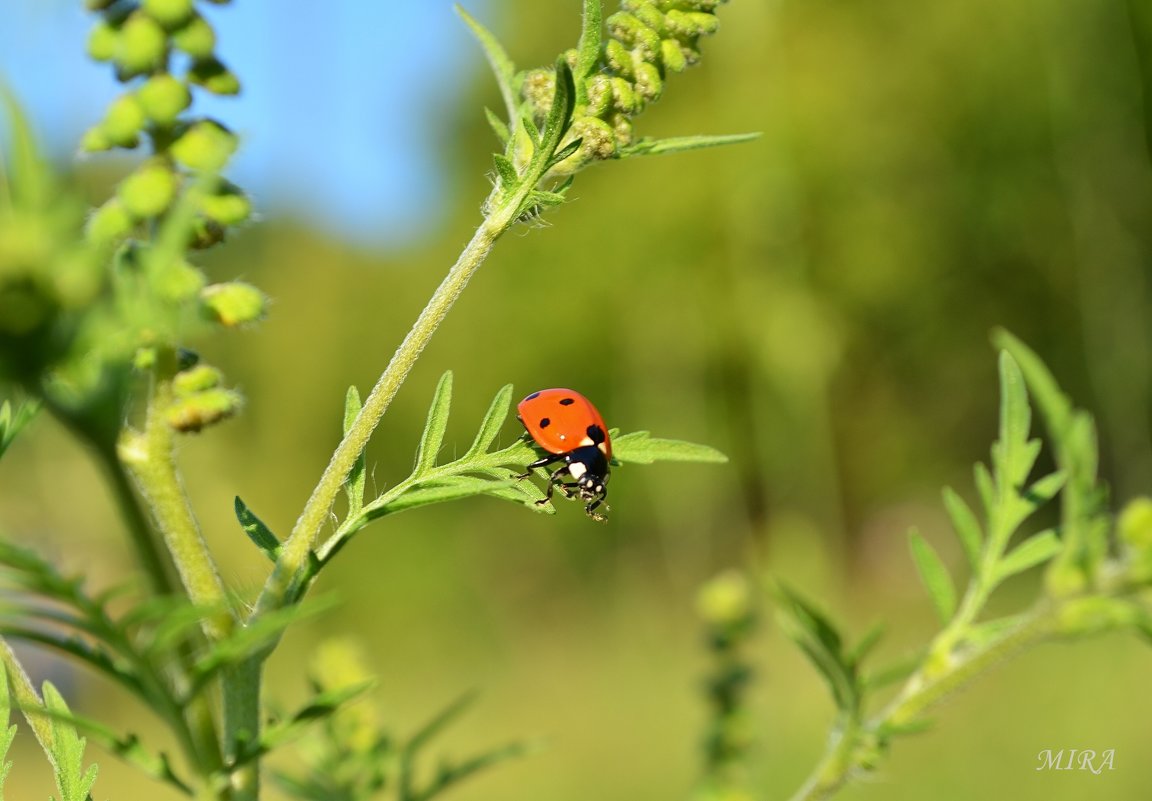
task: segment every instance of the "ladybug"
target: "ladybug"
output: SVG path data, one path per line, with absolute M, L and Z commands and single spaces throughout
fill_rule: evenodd
M 581 394 L 569 389 L 555 388 L 533 392 L 517 405 L 518 417 L 535 443 L 549 454 L 527 465 L 527 472 L 518 478 L 527 478 L 533 469 L 563 462 L 551 475 L 546 496 L 539 504 L 549 503 L 557 486 L 567 498 L 573 490 L 586 504 L 586 512 L 597 521 L 605 518 L 595 510 L 604 502 L 612 452 L 608 431 L 601 415 L 592 403 Z M 575 483 L 564 482 L 566 472 Z

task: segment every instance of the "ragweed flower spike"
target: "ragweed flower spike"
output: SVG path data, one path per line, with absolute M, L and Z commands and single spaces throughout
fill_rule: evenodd
M 577 47 L 564 53 L 555 66 L 517 71 L 495 37 L 462 9 L 457 9 L 482 45 L 498 81 L 505 106 L 506 121 L 489 111 L 488 119 L 505 150 L 494 156 L 498 201 L 530 182 L 534 192 L 517 219 L 526 221 L 563 202 L 573 174 L 593 162 L 735 143 L 755 138 L 758 134 L 677 137 L 668 139 L 637 138 L 634 132 L 634 120 L 645 108 L 662 96 L 669 73 L 680 72 L 700 59 L 700 40 L 720 29 L 716 10 L 725 0 L 622 0 L 620 10 L 603 20 L 600 0 L 584 0 L 582 33 Z M 545 148 L 545 133 L 554 129 L 553 118 L 561 123 L 562 133 L 551 149 Z M 557 115 L 557 98 L 572 106 L 567 113 Z M 537 185 L 551 180 L 550 186 Z

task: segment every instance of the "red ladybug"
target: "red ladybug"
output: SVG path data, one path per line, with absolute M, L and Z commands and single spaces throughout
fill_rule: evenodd
M 527 477 L 532 469 L 549 466 L 562 461 L 562 465 L 551 474 L 546 497 L 540 504 L 550 501 L 556 486 L 568 497 L 573 489 L 586 504 L 586 512 L 595 519 L 604 520 L 603 515 L 594 511 L 604 502 L 612 452 L 608 431 L 601 415 L 589 400 L 579 393 L 569 389 L 557 388 L 542 390 L 529 395 L 517 405 L 518 417 L 538 446 L 550 454 L 527 465 L 528 471 L 521 478 Z M 567 483 L 563 480 L 565 472 L 575 483 Z

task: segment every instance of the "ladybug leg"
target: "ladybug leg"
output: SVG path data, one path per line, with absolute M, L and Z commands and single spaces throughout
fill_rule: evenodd
M 563 473 L 568 469 L 566 463 L 556 470 L 550 475 L 545 498 L 536 502 L 536 504 L 542 506 L 550 502 L 557 487 L 559 487 L 562 493 L 565 497 L 569 497 L 569 493 L 567 485 L 563 483 L 562 478 Z
M 556 461 L 558 457 L 554 454 L 541 458 L 525 466 L 525 472 L 515 477 L 520 481 L 531 476 L 533 469 L 545 467 Z
M 606 520 L 606 516 L 602 513 L 594 511 L 603 504 L 607 494 L 605 488 L 601 493 L 591 498 L 586 507 L 586 513 L 593 519 L 600 522 Z M 608 509 L 607 505 L 603 505 L 606 512 Z

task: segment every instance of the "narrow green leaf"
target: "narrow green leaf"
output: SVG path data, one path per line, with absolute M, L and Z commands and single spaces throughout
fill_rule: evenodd
M 588 99 L 586 89 L 586 80 L 598 67 L 601 55 L 602 31 L 602 5 L 600 0 L 584 0 L 583 4 L 581 32 L 577 49 L 577 61 L 574 73 L 574 78 L 577 92 L 576 99 L 577 104 L 586 104 Z
M 11 179 L 9 183 L 11 198 L 19 207 L 41 207 L 47 202 L 52 189 L 53 179 L 48 162 L 38 145 L 39 140 L 33 131 L 28 119 L 16 97 L 5 84 L 0 84 L 0 101 L 7 119 L 12 165 L 10 171 Z M 0 177 L 4 176 L 4 165 L 0 160 Z
M 513 388 L 512 384 L 506 384 L 498 391 L 485 414 L 480 425 L 477 436 L 463 458 L 467 459 L 487 451 L 496 439 L 507 417 L 510 407 Z
M 991 519 L 998 505 L 996 495 L 995 482 L 987 466 L 979 462 L 974 465 L 974 482 L 979 493 L 984 513 L 987 518 Z
M 36 415 L 40 408 L 37 402 L 24 402 L 19 404 L 14 412 L 10 401 L 4 401 L 0 406 L 0 458 L 4 454 L 16 437 Z
M 774 589 L 778 604 L 780 622 L 784 631 L 801 649 L 828 684 L 838 709 L 845 712 L 856 713 L 859 703 L 859 688 L 853 668 L 847 661 L 843 653 L 841 637 L 831 622 L 821 613 L 785 585 L 779 584 Z
M 580 147 L 583 141 L 583 138 L 577 138 L 566 144 L 563 148 L 559 149 L 549 162 L 547 166 L 549 170 L 556 165 L 573 155 Z M 567 176 L 570 179 L 574 176 Z
M 452 371 L 446 371 L 439 380 L 429 410 L 426 423 L 418 449 L 413 475 L 417 477 L 426 473 L 434 466 L 445 435 L 450 409 L 452 390 Z
M 637 156 L 660 155 L 670 154 L 705 148 L 748 142 L 759 138 L 761 134 L 757 132 L 731 135 L 701 135 L 663 138 L 659 139 L 643 138 L 619 149 L 619 159 Z
M 513 481 L 497 481 L 465 475 L 456 475 L 421 484 L 380 506 L 371 509 L 367 514 L 369 520 L 432 504 L 458 500 L 479 495 L 491 494 L 517 483 Z
M 1015 628 L 1026 619 L 1027 614 L 1018 614 L 986 621 L 969 627 L 964 636 L 964 641 L 968 647 L 976 649 L 983 649 L 1000 638 L 1008 632 Z
M 247 506 L 238 495 L 234 499 L 234 512 L 245 533 L 256 546 L 261 549 L 274 564 L 280 555 L 281 543 L 271 531 Z
M 907 736 L 922 733 L 932 728 L 933 722 L 930 718 L 919 717 L 914 719 L 898 723 L 885 721 L 877 728 L 877 734 L 883 742 L 897 736 Z
M 870 627 L 860 640 L 846 655 L 846 662 L 855 668 L 861 664 L 880 642 L 886 630 L 886 625 L 882 622 L 877 622 Z
M 1031 413 L 1023 376 L 1015 360 L 1006 352 L 1002 352 L 999 361 L 1001 393 L 1000 423 L 998 440 L 993 452 L 994 475 L 997 481 L 998 497 L 1003 500 L 1011 497 L 1015 490 L 1026 481 L 1039 448 L 1039 442 L 1030 447 L 1029 440 Z
M 465 779 L 483 770 L 510 759 L 521 757 L 538 749 L 528 743 L 512 743 L 475 756 L 459 763 L 447 762 L 440 765 L 428 785 L 413 792 L 409 798 L 413 801 L 428 801 Z
M 960 540 L 971 568 L 974 572 L 978 571 L 980 566 L 983 543 L 983 534 L 980 524 L 972 511 L 965 501 L 951 487 L 946 487 L 943 491 L 943 499 L 947 512 Z
M 493 154 L 493 159 L 500 185 L 506 191 L 510 191 L 516 188 L 519 184 L 520 178 L 511 160 L 502 154 Z
M 909 532 L 910 550 L 918 570 L 942 621 L 946 623 L 950 620 L 956 609 L 957 595 L 950 574 L 934 548 L 914 529 Z
M 862 685 L 870 690 L 879 690 L 905 681 L 919 668 L 923 661 L 923 654 L 915 654 L 904 658 L 895 663 L 866 674 L 861 681 Z
M 1062 488 L 1066 482 L 1066 474 L 1062 471 L 1056 471 L 1037 480 L 1024 491 L 1024 496 L 1033 506 L 1038 508 L 1052 499 Z
M 517 119 L 517 93 L 514 87 L 515 66 L 506 51 L 493 34 L 473 17 L 458 4 L 454 8 L 468 26 L 484 51 L 493 72 L 505 105 L 509 120 Z
M 525 178 L 534 184 L 543 176 L 570 124 L 574 105 L 574 86 L 572 72 L 565 58 L 562 56 L 557 59 L 555 67 L 555 91 L 552 105 L 540 136 L 538 143 L 525 172 Z M 517 209 L 517 217 L 525 211 L 524 207 Z M 529 205 L 529 199 L 525 198 L 524 206 Z M 531 120 L 525 120 L 526 129 Z
M 8 751 L 16 734 L 17 727 L 14 723 L 10 725 L 11 707 L 11 700 L 6 671 L 2 662 L 0 662 L 0 801 L 4 799 L 4 784 L 13 763 L 7 759 Z
M 510 137 L 510 131 L 508 125 L 489 109 L 485 107 L 485 115 L 489 124 L 501 145 L 507 147 Z
M 366 464 L 364 452 L 361 451 L 351 469 L 344 485 L 349 505 L 347 517 L 356 517 L 363 505 L 366 476 Z M 343 432 L 346 437 L 360 412 L 362 405 L 359 393 L 355 386 L 350 386 L 346 394 L 343 424 Z
M 1062 542 L 1053 530 L 1046 530 L 1035 535 L 1026 540 L 1006 555 L 998 564 L 994 573 L 994 583 L 999 583 L 1010 577 L 1047 561 L 1059 553 L 1063 546 Z
M 1054 440 L 1060 442 L 1071 425 L 1073 408 L 1069 399 L 1060 389 L 1051 373 L 1034 351 L 1027 347 L 1022 341 L 1003 329 L 998 329 L 993 335 L 993 342 L 1010 355 L 1027 381 L 1037 406 L 1046 419 Z
M 636 431 L 618 437 L 611 436 L 613 459 L 621 463 L 651 464 L 656 461 L 668 461 L 718 463 L 727 463 L 727 456 L 710 446 L 669 439 L 654 438 L 646 431 Z

